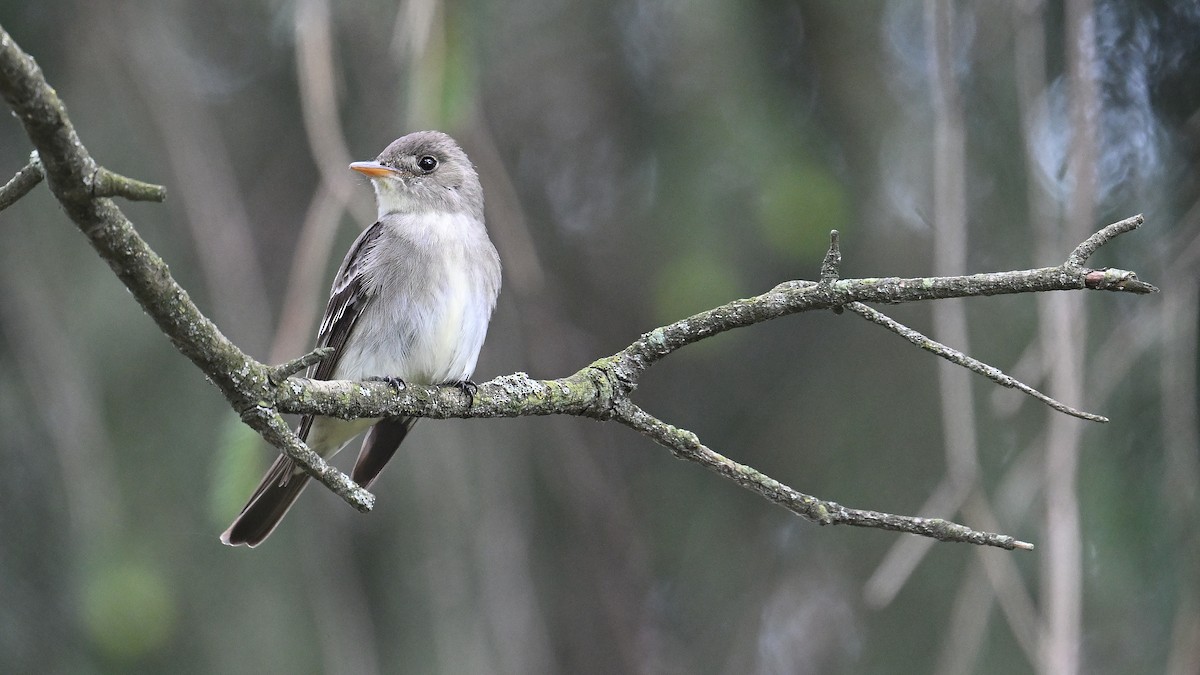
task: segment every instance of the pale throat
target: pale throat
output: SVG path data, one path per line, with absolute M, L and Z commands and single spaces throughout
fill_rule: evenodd
M 376 179 L 372 181 L 376 194 L 377 208 L 377 218 L 381 220 L 387 215 L 393 213 L 410 213 L 418 210 L 419 204 L 408 191 L 397 186 L 387 179 Z

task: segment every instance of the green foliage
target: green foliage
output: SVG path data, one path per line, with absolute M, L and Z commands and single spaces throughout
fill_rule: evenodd
M 108 658 L 119 663 L 127 663 L 164 648 L 175 631 L 177 609 L 175 599 L 161 569 L 144 556 L 105 564 L 85 575 L 82 593 L 83 598 L 82 617 L 88 634 L 95 645 Z
M 843 229 L 849 218 L 849 211 L 846 194 L 840 183 L 822 166 L 810 163 L 784 167 L 765 176 L 759 196 L 759 224 L 763 238 L 778 253 L 796 261 L 805 262 L 820 259 L 828 245 L 828 232 L 832 229 Z
M 240 509 L 248 496 L 253 493 L 264 469 L 264 457 L 273 459 L 274 449 L 266 445 L 256 433 L 231 413 L 223 417 L 221 423 L 221 440 L 215 451 L 215 465 L 211 491 L 210 516 L 214 522 L 224 527 Z
M 691 314 L 738 297 L 739 281 L 728 262 L 724 260 L 711 247 L 680 250 L 675 257 L 663 263 L 658 275 L 654 298 L 654 315 L 657 323 L 664 324 L 683 318 Z

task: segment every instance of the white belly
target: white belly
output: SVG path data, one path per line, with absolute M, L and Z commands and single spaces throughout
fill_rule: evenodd
M 418 384 L 437 384 L 467 380 L 472 376 L 499 289 L 500 277 L 499 261 L 484 231 L 461 214 L 440 214 L 416 219 L 395 215 L 394 228 L 383 235 L 370 253 L 380 258 L 364 279 L 364 290 L 369 296 L 333 371 L 332 379 L 360 380 L 375 377 L 391 377 Z M 345 421 L 317 416 L 310 432 L 309 445 L 327 457 L 378 419 Z
M 378 291 L 359 319 L 335 370 L 338 379 L 363 379 L 369 377 L 397 377 L 403 380 L 423 384 L 454 382 L 469 379 L 474 370 L 495 299 L 495 291 L 481 285 L 478 274 L 471 275 L 460 255 L 446 255 L 433 261 L 433 267 L 424 274 L 395 275 L 378 284 Z

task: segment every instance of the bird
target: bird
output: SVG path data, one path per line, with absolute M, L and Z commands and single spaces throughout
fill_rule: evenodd
M 439 384 L 454 383 L 468 388 L 501 287 L 501 262 L 485 228 L 482 190 L 476 170 L 466 154 L 450 136 L 436 130 L 410 133 L 389 144 L 374 161 L 353 162 L 349 168 L 368 177 L 375 191 L 378 219 L 353 242 L 334 279 L 328 303 L 318 331 L 317 346 L 333 350 L 306 371 L 309 378 L 355 380 L 380 379 L 395 383 Z M 301 419 L 297 434 L 310 448 L 328 460 L 362 432 L 367 431 L 350 478 L 368 489 L 418 420 L 414 416 L 345 420 L 308 414 Z M 273 532 L 310 479 L 289 457 L 280 453 L 243 509 L 220 538 L 225 545 L 257 547 Z

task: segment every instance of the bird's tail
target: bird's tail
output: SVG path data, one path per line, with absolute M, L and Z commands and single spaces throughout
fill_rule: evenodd
M 221 540 L 225 545 L 255 547 L 268 537 L 294 503 L 309 480 L 309 476 L 302 472 L 296 472 L 294 462 L 284 455 L 279 455 L 249 501 L 227 530 L 221 536 Z
M 378 477 L 383 468 L 392 457 L 401 443 L 419 419 L 414 417 L 399 417 L 395 418 L 385 418 L 373 426 L 365 438 L 350 478 L 365 489 L 369 489 Z

